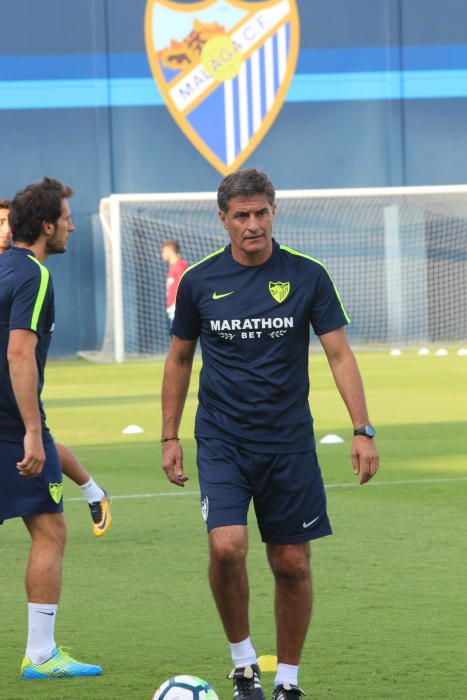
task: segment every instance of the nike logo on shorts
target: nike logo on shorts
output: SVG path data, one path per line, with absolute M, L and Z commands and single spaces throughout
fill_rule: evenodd
M 320 519 L 320 516 L 318 516 L 312 520 L 308 522 L 303 521 L 302 527 L 305 529 L 309 528 L 312 525 Z

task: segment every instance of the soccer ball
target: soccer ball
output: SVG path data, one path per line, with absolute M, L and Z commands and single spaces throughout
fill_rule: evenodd
M 156 691 L 152 700 L 219 700 L 217 695 L 209 683 L 199 677 L 188 675 L 178 675 L 164 682 Z

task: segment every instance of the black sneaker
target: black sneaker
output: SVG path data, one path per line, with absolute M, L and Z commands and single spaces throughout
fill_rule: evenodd
M 276 686 L 273 692 L 272 700 L 296 700 L 305 694 L 302 689 L 297 686 L 291 685 L 287 683 Z
M 226 678 L 233 680 L 233 700 L 266 700 L 261 687 L 260 679 L 261 675 L 258 665 L 253 664 L 239 668 L 234 668 Z
M 110 505 L 111 501 L 109 493 L 104 490 L 104 496 L 102 500 L 88 504 L 89 505 L 92 522 L 92 526 L 95 537 L 100 537 L 104 535 L 110 527 L 112 519 L 111 514 L 111 507 Z

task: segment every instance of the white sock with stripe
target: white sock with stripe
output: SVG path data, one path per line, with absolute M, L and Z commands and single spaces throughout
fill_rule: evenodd
M 55 620 L 58 606 L 55 604 L 37 604 L 28 602 L 28 636 L 25 656 L 30 659 L 33 664 L 40 664 L 50 659 L 52 653 L 56 646 L 54 635 Z

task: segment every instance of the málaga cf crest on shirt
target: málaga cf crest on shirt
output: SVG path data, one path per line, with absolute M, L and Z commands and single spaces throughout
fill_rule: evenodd
M 264 137 L 281 109 L 295 69 L 299 45 L 299 23 L 296 0 L 266 0 L 262 2 L 247 2 L 240 0 L 205 0 L 193 4 L 179 3 L 168 0 L 148 0 L 145 21 L 146 47 L 154 78 L 170 112 L 184 133 L 207 160 L 223 174 L 234 171 L 243 163 Z
M 275 282 L 269 281 L 269 291 L 272 296 L 278 303 L 282 303 L 288 296 L 291 288 L 290 282 Z

